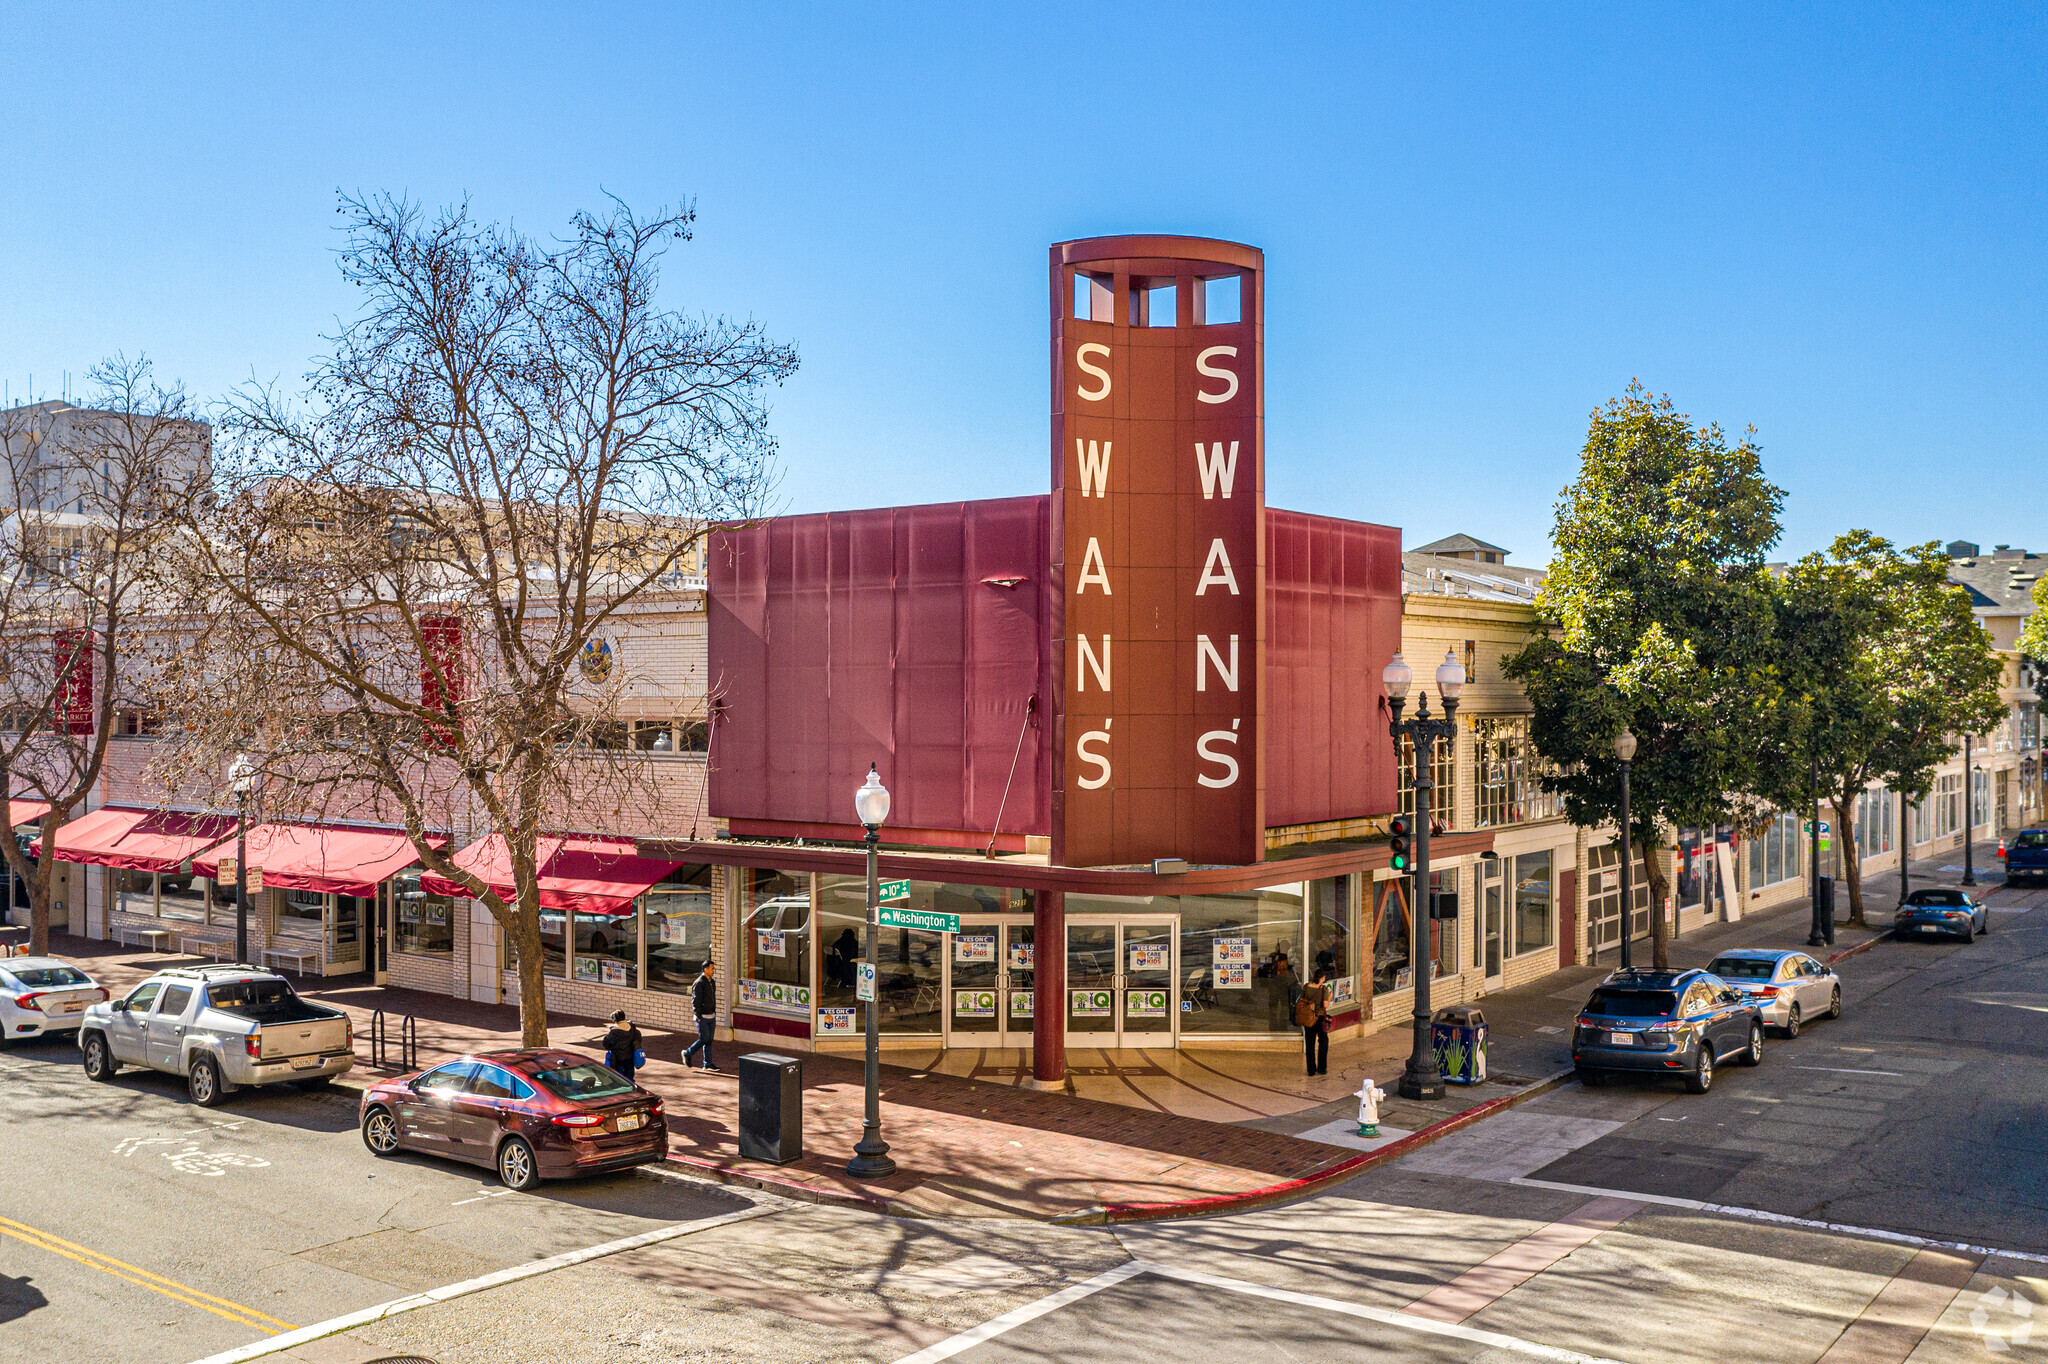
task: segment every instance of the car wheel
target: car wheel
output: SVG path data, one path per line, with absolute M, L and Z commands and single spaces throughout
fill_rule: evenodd
M 1794 1039 L 1799 1036 L 1801 1028 L 1801 1011 L 1799 1005 L 1795 1003 L 1790 1005 L 1783 1031 L 1787 1039 Z
M 112 1079 L 120 1065 L 113 1057 L 105 1037 L 97 1032 L 87 1035 L 83 1050 L 83 1067 L 87 1078 L 96 1082 L 104 1082 Z
M 220 1075 L 217 1063 L 208 1057 L 199 1057 L 192 1065 L 188 1078 L 188 1093 L 193 1102 L 203 1107 L 214 1107 L 219 1105 L 225 1097 L 225 1088 Z
M 1836 986 L 1832 991 L 1828 1018 L 1833 1019 L 1839 1019 L 1842 1013 L 1842 999 L 1840 987 Z
M 1599 1087 L 1604 1078 L 1603 1073 L 1597 1070 L 1582 1067 L 1576 1069 L 1575 1074 L 1578 1081 L 1583 1087 L 1590 1088 Z
M 497 1170 L 502 1183 L 509 1188 L 522 1191 L 531 1189 L 539 1183 L 536 1160 L 531 1146 L 522 1138 L 510 1137 L 500 1147 L 497 1159 Z
M 1713 1082 L 1714 1070 L 1714 1063 L 1710 1046 L 1703 1041 L 1694 1073 L 1685 1078 L 1685 1084 L 1688 1091 L 1694 1094 L 1704 1094 L 1709 1091 Z
M 1748 1066 L 1760 1065 L 1763 1056 L 1764 1040 L 1764 1030 L 1760 1021 L 1754 1021 L 1751 1026 L 1748 1046 L 1739 1058 L 1741 1064 Z M 1796 1028 L 1798 1013 L 1795 1005 L 1790 1018 Z
M 363 1120 L 361 1132 L 365 1144 L 372 1154 L 381 1157 L 388 1157 L 397 1153 L 400 1145 L 396 1118 L 389 1109 L 379 1106 L 372 1108 Z

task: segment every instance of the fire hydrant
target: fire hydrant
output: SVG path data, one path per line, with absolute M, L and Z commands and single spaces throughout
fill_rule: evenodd
M 1387 1096 L 1386 1092 L 1368 1078 L 1357 1093 L 1359 1101 L 1359 1136 L 1378 1137 L 1379 1105 Z

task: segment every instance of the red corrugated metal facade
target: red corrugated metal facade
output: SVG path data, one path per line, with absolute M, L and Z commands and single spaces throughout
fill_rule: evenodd
M 1013 849 L 1049 828 L 1049 726 L 1029 709 L 1043 692 L 1049 498 L 1044 496 L 777 518 L 715 536 L 710 555 L 709 651 L 715 713 L 709 809 L 739 827 L 750 821 L 830 827 L 851 834 L 852 795 L 873 761 L 892 792 L 891 833 L 905 839 L 914 831 L 1002 837 L 999 846 Z
M 892 791 L 891 839 L 975 844 L 995 833 L 1006 850 L 1050 828 L 1049 643 L 1044 600 L 1051 559 L 1049 498 L 1043 496 L 776 518 L 715 536 L 710 557 L 709 650 L 715 717 L 709 811 L 741 831 L 852 835 L 852 793 L 873 761 Z M 1400 643 L 1400 534 L 1393 528 L 1268 509 L 1267 818 L 1273 826 L 1385 814 L 1395 807 L 1395 775 L 1378 674 Z

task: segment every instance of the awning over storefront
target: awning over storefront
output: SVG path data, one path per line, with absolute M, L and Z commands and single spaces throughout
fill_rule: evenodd
M 248 865 L 262 870 L 264 887 L 313 891 L 365 897 L 374 896 L 378 883 L 419 860 L 408 836 L 393 830 L 299 824 L 267 823 L 249 829 L 246 847 Z M 233 845 L 225 843 L 193 861 L 195 870 L 200 876 L 215 877 L 220 858 L 233 856 Z M 437 846 L 446 844 L 446 838 L 429 839 Z
M 631 839 L 541 837 L 536 848 L 540 877 L 540 903 L 543 909 L 598 914 L 627 913 L 634 900 L 681 865 L 684 861 L 639 856 Z M 508 847 L 500 835 L 492 835 L 455 854 L 454 863 L 485 881 L 496 893 L 510 902 L 515 894 Z M 456 883 L 428 874 L 421 881 L 428 893 L 461 897 L 470 893 Z
M 49 811 L 50 805 L 46 802 L 27 799 L 10 799 L 8 803 L 10 825 L 16 827 L 39 819 Z
M 63 825 L 52 835 L 56 860 L 146 872 L 177 872 L 182 864 L 233 833 L 235 816 L 147 810 L 108 806 Z M 44 839 L 38 839 L 30 848 L 40 857 Z

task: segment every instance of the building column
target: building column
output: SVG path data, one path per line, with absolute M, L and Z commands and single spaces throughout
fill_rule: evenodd
M 1040 890 L 1034 897 L 1033 1075 L 1025 1082 L 1032 1088 L 1063 1089 L 1066 1081 L 1065 1038 L 1065 939 L 1064 892 Z

